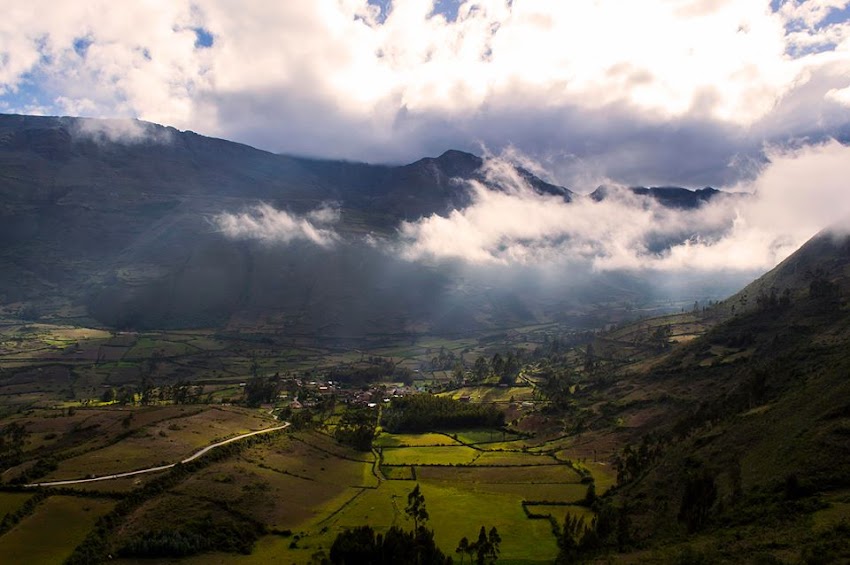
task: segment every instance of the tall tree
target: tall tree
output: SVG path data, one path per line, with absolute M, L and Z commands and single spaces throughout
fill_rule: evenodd
M 495 526 L 493 526 L 488 533 L 489 554 L 494 563 L 497 559 L 500 552 L 500 548 L 501 538 Z
M 463 564 L 465 555 L 469 550 L 469 546 L 470 546 L 468 538 L 464 536 L 460 541 L 455 551 L 460 555 L 461 559 L 461 565 Z
M 418 532 L 421 525 L 428 521 L 429 517 L 425 504 L 424 496 L 421 492 L 419 484 L 417 484 L 415 488 L 408 494 L 408 503 L 405 512 L 414 522 L 414 532 Z

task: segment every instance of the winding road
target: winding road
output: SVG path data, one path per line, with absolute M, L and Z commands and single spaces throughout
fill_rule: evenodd
M 173 463 L 167 465 L 157 466 L 139 470 L 84 479 L 76 479 L 34 483 L 23 485 L 26 487 L 38 487 L 61 486 L 116 479 L 166 470 L 175 467 L 178 463 Z M 181 464 L 188 463 L 202 456 L 213 449 L 240 440 L 256 435 L 268 433 L 285 429 L 290 426 L 290 422 L 285 422 L 284 424 L 277 426 L 243 434 L 212 444 L 202 449 L 179 462 Z

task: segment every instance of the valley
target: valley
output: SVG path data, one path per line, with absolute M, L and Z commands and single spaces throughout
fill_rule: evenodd
M 139 121 L 140 138 L 129 144 L 91 135 L 105 124 L 73 118 L 0 115 L 0 397 L 0 556 L 24 563 L 349 563 L 372 562 L 485 563 L 830 563 L 850 560 L 850 418 L 847 374 L 850 369 L 850 244 L 843 223 L 827 228 L 766 274 L 744 269 L 671 270 L 665 261 L 724 234 L 753 195 L 669 187 L 602 187 L 585 196 L 542 180 L 524 168 L 452 150 L 405 165 L 378 165 L 287 156 Z M 471 224 L 492 203 L 509 208 L 535 203 L 562 214 L 604 214 L 625 209 L 675 227 L 640 232 L 625 259 L 656 261 L 657 269 L 613 266 L 618 245 L 564 230 L 530 243 L 509 212 L 496 218 L 514 233 L 497 237 L 466 258 L 463 234 L 441 240 L 444 223 Z

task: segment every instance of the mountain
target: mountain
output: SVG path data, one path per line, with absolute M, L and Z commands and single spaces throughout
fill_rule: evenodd
M 850 236 L 833 228 L 817 235 L 781 264 L 726 302 L 739 301 L 741 296 L 751 297 L 746 308 L 740 307 L 733 314 L 722 304 L 706 311 L 638 323 L 653 328 L 673 328 L 673 336 L 704 323 L 711 327 L 705 334 L 674 347 L 661 347 L 654 362 L 642 361 L 605 378 L 586 393 L 597 400 L 597 422 L 584 442 L 610 445 L 612 432 L 620 445 L 632 444 L 615 456 L 620 480 L 611 497 L 628 512 L 632 524 L 631 545 L 637 556 L 647 556 L 636 547 L 652 548 L 654 556 L 674 562 L 832 563 L 850 560 L 846 521 L 850 516 L 850 383 Z M 623 423 L 613 431 L 602 423 L 614 419 Z
M 522 280 L 505 289 L 492 283 L 488 275 L 472 277 L 458 265 L 417 264 L 395 258 L 392 246 L 399 224 L 435 214 L 444 215 L 471 202 L 467 181 L 489 182 L 480 157 L 455 150 L 398 167 L 271 154 L 248 146 L 145 122 L 38 116 L 0 115 L 0 270 L 0 307 L 5 314 L 52 318 L 131 328 L 227 326 L 252 331 L 279 331 L 297 334 L 355 335 L 431 331 L 456 332 L 586 316 L 595 303 L 645 303 L 659 294 L 652 281 L 622 273 L 575 275 L 569 287 L 540 288 L 536 282 Z M 345 241 L 332 248 L 296 241 L 278 245 L 226 238 L 211 220 L 223 212 L 239 213 L 261 202 L 293 214 L 306 214 L 329 202 L 340 208 L 340 219 L 333 227 Z M 545 182 L 524 169 L 516 171 L 535 191 L 570 201 L 577 198 L 570 190 Z
M 736 198 L 747 197 L 743 194 L 728 193 L 709 187 L 695 190 L 679 187 L 666 187 L 631 187 L 627 189 L 630 194 L 651 199 L 666 207 L 681 209 L 693 209 L 718 198 Z M 599 202 L 611 197 L 617 191 L 607 186 L 600 186 L 588 196 L 593 200 Z

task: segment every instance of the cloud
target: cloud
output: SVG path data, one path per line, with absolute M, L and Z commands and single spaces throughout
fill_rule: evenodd
M 620 185 L 608 187 L 608 197 L 601 201 L 581 197 L 570 203 L 534 192 L 505 160 L 491 159 L 483 169 L 492 188 L 471 181 L 472 204 L 464 209 L 400 224 L 398 254 L 411 261 L 456 261 L 476 265 L 537 266 L 545 264 L 589 266 L 596 271 L 645 270 L 685 272 L 700 271 L 767 271 L 818 231 L 850 215 L 850 190 L 845 180 L 850 174 L 850 147 L 831 141 L 818 145 L 807 145 L 795 150 L 772 148 L 767 151 L 770 161 L 756 180 L 735 187 L 752 194 L 720 197 L 694 210 L 667 208 L 650 199 L 639 197 Z
M 133 144 L 147 142 L 162 144 L 167 144 L 173 141 L 174 130 L 155 126 L 131 119 L 82 119 L 74 122 L 73 134 L 78 137 L 85 138 L 98 142 L 107 142 L 127 144 Z
M 276 151 L 374 161 L 409 161 L 450 148 L 475 149 L 482 143 L 497 152 L 510 145 L 544 163 L 562 183 L 591 183 L 602 176 L 624 183 L 732 185 L 754 173 L 728 164 L 762 162 L 762 142 L 831 134 L 848 122 L 845 78 L 850 72 L 850 24 L 839 16 L 846 0 L 783 2 L 774 11 L 766 1 L 650 0 L 626 3 L 616 0 L 561 2 L 492 0 L 459 2 L 456 17 L 447 19 L 431 0 L 394 0 L 382 11 L 365 0 L 317 0 L 313 2 L 243 2 L 237 11 L 225 0 L 159 0 L 125 2 L 119 11 L 103 0 L 82 3 L 33 0 L 26 10 L 9 10 L 0 23 L 0 106 L 10 111 L 36 108 L 46 112 L 139 118 L 245 142 Z
M 287 244 L 299 240 L 311 242 L 321 247 L 329 248 L 335 245 L 340 239 L 337 233 L 330 226 L 340 220 L 339 210 L 327 204 L 309 213 L 304 217 L 286 211 L 278 210 L 267 204 L 261 203 L 241 213 L 224 212 L 213 217 L 211 221 L 216 228 L 228 238 L 257 240 L 269 244 Z

